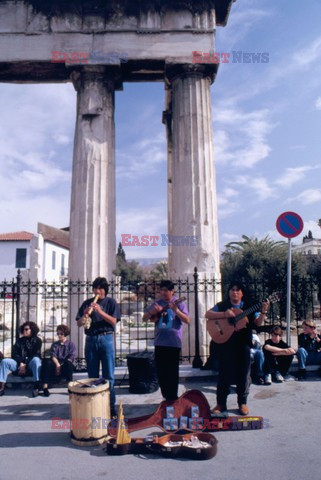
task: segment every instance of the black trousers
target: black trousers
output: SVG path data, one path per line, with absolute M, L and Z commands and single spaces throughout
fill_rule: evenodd
M 292 362 L 294 355 L 282 356 L 278 356 L 272 355 L 272 353 L 264 349 L 264 367 L 263 365 L 264 374 L 271 374 L 279 371 L 283 377 L 287 374 Z
M 218 375 L 217 392 L 217 403 L 223 406 L 226 406 L 227 397 L 230 392 L 230 387 L 232 384 L 236 384 L 237 401 L 239 405 L 246 404 L 250 386 L 250 369 L 251 365 L 250 354 L 250 346 L 233 334 L 231 338 L 224 344 L 215 344 L 215 347 L 218 359 L 218 367 L 219 371 Z
M 68 361 L 68 360 L 61 364 L 61 372 L 59 376 L 55 376 L 56 367 L 52 359 L 46 358 L 42 360 L 42 371 L 41 376 L 43 383 L 48 383 L 53 381 L 55 382 L 60 379 L 64 377 L 67 381 L 71 381 L 73 376 L 73 366 L 72 362 Z
M 155 346 L 155 361 L 157 373 L 162 395 L 166 400 L 176 400 L 177 398 L 179 378 L 179 364 L 180 348 L 175 347 Z

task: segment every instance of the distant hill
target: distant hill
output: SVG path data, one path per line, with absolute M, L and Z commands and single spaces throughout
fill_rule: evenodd
M 155 265 L 163 261 L 167 261 L 167 258 L 128 258 L 127 260 L 129 261 L 134 260 L 138 262 L 141 266 L 148 266 Z

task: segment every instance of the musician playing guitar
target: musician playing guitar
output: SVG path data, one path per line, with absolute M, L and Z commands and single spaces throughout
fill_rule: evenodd
M 262 324 L 268 309 L 269 304 L 266 300 L 262 303 L 260 312 L 250 314 L 247 318 L 237 323 L 235 323 L 241 310 L 247 310 L 249 305 L 244 297 L 245 290 L 243 286 L 240 282 L 232 282 L 228 290 L 228 296 L 226 300 L 218 303 L 211 309 L 207 311 L 205 316 L 208 320 L 208 329 L 213 331 L 213 339 L 218 359 L 218 367 L 219 371 L 217 389 L 217 404 L 212 411 L 215 415 L 224 412 L 227 408 L 226 404 L 228 395 L 230 391 L 230 385 L 236 383 L 236 388 L 239 411 L 240 415 L 246 415 L 250 412 L 247 406 L 247 398 L 249 393 L 250 381 L 250 351 L 252 339 L 252 329 Z M 233 331 L 226 336 L 227 340 L 225 342 L 225 323 L 228 332 Z M 224 341 L 221 341 L 221 336 L 224 336 Z
M 169 280 L 163 280 L 160 284 L 160 290 L 161 298 L 158 300 L 147 309 L 143 317 L 143 321 L 151 321 L 155 323 L 155 335 L 154 339 L 155 351 L 155 360 L 158 377 L 162 395 L 167 400 L 172 401 L 177 399 L 179 376 L 179 359 L 181 346 L 183 327 L 183 323 L 188 324 L 190 323 L 189 313 L 185 304 L 182 300 L 177 298 L 174 294 L 174 284 Z

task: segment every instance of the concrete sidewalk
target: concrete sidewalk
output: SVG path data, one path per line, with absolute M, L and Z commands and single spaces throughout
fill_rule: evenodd
M 184 459 L 167 459 L 151 455 L 145 457 L 129 455 L 120 457 L 108 457 L 101 446 L 89 447 L 76 447 L 70 441 L 69 430 L 52 430 L 52 417 L 69 418 L 69 398 L 66 388 L 54 388 L 50 397 L 31 398 L 31 390 L 7 390 L 6 395 L 0 398 L 0 480 L 38 480 L 42 479 L 51 480 L 106 478 L 117 480 L 137 479 L 141 480 L 153 478 L 162 479 L 174 478 L 178 480 L 192 478 L 227 480 L 242 480 L 255 478 L 259 475 L 261 480 L 277 478 L 299 480 L 307 476 L 311 480 L 319 480 L 321 467 L 320 444 L 321 380 L 311 372 L 306 382 L 290 381 L 270 386 L 252 385 L 249 398 L 250 415 L 264 416 L 266 429 L 251 431 L 223 431 L 214 433 L 219 442 L 217 456 L 203 463 Z M 162 399 L 159 391 L 144 395 L 129 394 L 126 381 L 116 388 L 117 402 L 123 401 L 125 417 L 134 417 L 154 412 Z M 215 403 L 215 380 L 206 372 L 201 372 L 204 377 L 191 377 L 180 381 L 179 394 L 187 390 L 196 388 L 204 393 L 212 407 Z M 229 398 L 228 408 L 231 415 L 237 414 L 236 394 L 232 393 Z M 134 432 L 133 436 L 143 437 L 155 429 Z

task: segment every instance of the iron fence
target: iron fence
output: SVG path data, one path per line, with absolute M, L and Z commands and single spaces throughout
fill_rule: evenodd
M 12 347 L 19 335 L 19 326 L 25 321 L 35 321 L 40 329 L 40 335 L 43 341 L 43 355 L 47 356 L 52 342 L 56 340 L 56 327 L 60 324 L 67 324 L 72 330 L 72 339 L 78 347 L 77 369 L 85 369 L 85 362 L 81 350 L 83 330 L 76 328 L 75 316 L 83 300 L 92 296 L 92 282 L 88 281 L 36 282 L 23 280 L 19 271 L 17 277 L 11 281 L 0 281 L 0 350 L 7 356 L 11 355 Z M 114 279 L 109 282 L 109 295 L 119 303 L 121 312 L 121 321 L 117 323 L 115 339 L 116 365 L 122 365 L 126 360 L 127 355 L 135 351 L 153 350 L 154 324 L 142 321 L 143 312 L 159 295 L 159 282 L 153 281 L 130 282 L 125 284 L 118 279 Z M 225 286 L 210 278 L 200 278 L 195 268 L 194 274 L 185 279 L 175 280 L 175 292 L 178 297 L 184 297 L 191 316 L 191 324 L 185 328 L 182 362 L 192 363 L 194 367 L 200 367 L 208 356 L 209 338 L 204 333 L 204 312 L 220 299 L 220 291 L 225 290 Z M 320 319 L 320 287 L 311 277 L 302 279 L 293 286 L 292 295 L 291 329 L 296 333 L 303 318 Z M 286 296 L 285 295 L 286 285 L 281 285 L 279 290 L 285 294 L 271 306 L 266 324 L 258 330 L 265 336 L 273 323 L 285 327 Z M 272 292 L 265 291 L 264 283 L 254 283 L 248 290 L 255 301 L 265 297 Z

